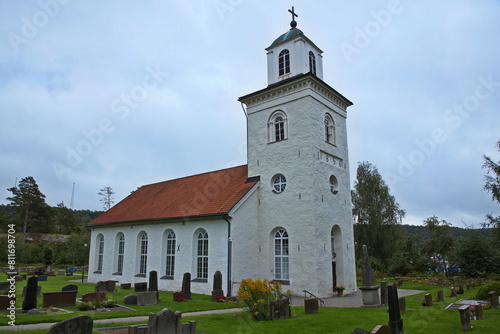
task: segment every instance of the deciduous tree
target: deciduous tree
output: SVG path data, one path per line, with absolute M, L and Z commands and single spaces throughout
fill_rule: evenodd
M 436 271 L 443 271 L 446 275 L 448 272 L 448 261 L 447 257 L 453 246 L 454 240 L 451 234 L 451 226 L 446 220 L 440 220 L 435 215 L 424 220 L 424 225 L 429 229 L 430 235 L 429 239 L 425 243 L 422 249 L 422 251 L 433 259 L 435 267 L 431 268 Z
M 104 210 L 109 210 L 114 202 L 114 198 L 113 197 L 114 193 L 111 187 L 107 186 L 106 186 L 102 188 L 98 194 L 99 195 L 101 196 L 100 201 L 102 202 Z
M 489 192 L 492 196 L 492 200 L 500 204 L 500 161 L 494 163 L 493 159 L 485 155 L 484 160 L 483 168 L 487 169 L 487 173 L 484 177 L 485 183 L 484 189 Z M 496 217 L 492 214 L 487 214 L 486 219 L 485 226 L 495 227 L 495 235 L 498 240 L 500 240 L 500 216 L 496 216 Z M 498 140 L 496 145 L 499 152 L 500 152 L 500 140 Z

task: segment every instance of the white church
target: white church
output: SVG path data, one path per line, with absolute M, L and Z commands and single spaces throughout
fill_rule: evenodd
M 347 108 L 353 104 L 323 80 L 323 58 L 321 49 L 300 31 L 292 20 L 291 29 L 276 39 L 267 49 L 268 87 L 238 98 L 246 106 L 247 126 L 247 165 L 224 169 L 143 186 L 87 225 L 91 232 L 88 282 L 115 280 L 121 283 L 147 282 L 150 270 L 158 271 L 159 290 L 177 291 L 181 289 L 183 273 L 191 273 L 191 289 L 193 293 L 210 294 L 213 286 L 213 273 L 222 272 L 224 292 L 229 296 L 236 295 L 241 280 L 259 278 L 279 281 L 296 295 L 306 290 L 320 297 L 333 296 L 333 286 L 344 286 L 347 293 L 357 290 L 356 281 L 346 122 Z

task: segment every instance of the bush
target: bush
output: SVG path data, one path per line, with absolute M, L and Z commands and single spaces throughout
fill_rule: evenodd
M 270 307 L 271 301 L 283 299 L 284 295 L 281 290 L 281 283 L 277 282 L 271 282 L 267 280 L 256 279 L 258 280 L 244 279 L 240 285 L 238 296 L 241 302 L 245 304 L 254 320 L 271 320 Z
M 96 308 L 95 304 L 91 302 L 81 302 L 77 304 L 76 307 L 77 310 L 82 311 L 95 310 Z
M 479 288 L 475 298 L 479 300 L 486 300 L 487 296 L 490 291 L 496 291 L 497 295 L 499 295 L 500 293 L 500 282 L 496 281 L 491 281 L 479 287 Z
M 113 300 L 107 300 L 102 302 L 101 303 L 102 307 L 107 308 L 112 308 L 116 306 L 117 305 L 117 301 Z

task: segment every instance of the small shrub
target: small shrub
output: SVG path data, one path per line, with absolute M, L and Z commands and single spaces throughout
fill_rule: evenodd
M 476 299 L 481 300 L 486 300 L 487 296 L 490 291 L 496 291 L 497 295 L 499 295 L 500 293 L 500 282 L 496 281 L 491 281 L 479 287 L 478 291 L 476 295 Z
M 82 311 L 95 310 L 96 308 L 96 306 L 91 302 L 81 302 L 77 304 L 76 307 L 77 310 Z
M 111 308 L 116 307 L 117 303 L 115 300 L 106 300 L 101 303 L 102 307 L 107 308 Z
M 251 315 L 254 320 L 271 320 L 270 307 L 271 301 L 283 299 L 284 295 L 281 290 L 281 283 L 277 282 L 271 282 L 268 280 L 257 279 L 257 280 L 246 279 L 241 282 L 238 293 L 238 297 L 242 303 L 246 306 Z

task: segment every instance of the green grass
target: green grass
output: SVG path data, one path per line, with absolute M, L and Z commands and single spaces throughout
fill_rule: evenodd
M 246 333 L 251 334 L 268 333 L 285 334 L 318 333 L 349 334 L 357 327 L 370 331 L 377 325 L 388 323 L 387 307 L 374 309 L 366 308 L 334 308 L 320 307 L 320 312 L 316 314 L 306 315 L 303 307 L 292 307 L 292 313 L 295 317 L 285 320 L 261 322 L 253 321 L 246 312 L 221 315 L 208 315 L 192 317 L 183 317 L 183 323 L 192 320 L 197 321 L 197 332 L 204 332 L 210 334 L 223 334 Z M 466 291 L 464 295 L 456 297 L 450 297 L 450 287 L 427 285 L 421 282 L 405 282 L 402 288 L 426 290 L 418 295 L 406 297 L 407 312 L 402 315 L 404 328 L 407 333 L 427 333 L 450 334 L 460 333 L 460 319 L 458 310 L 444 310 L 447 305 L 462 298 L 473 297 L 477 290 Z M 173 302 L 171 292 L 160 292 L 161 303 L 151 307 L 134 307 L 138 311 L 101 314 L 89 314 L 95 319 L 125 317 L 141 315 L 146 315 L 150 312 L 158 312 L 165 307 L 176 311 L 187 312 L 231 307 L 230 305 L 210 302 L 210 296 L 193 295 L 193 300 L 180 303 Z M 484 320 L 472 320 L 473 333 L 496 333 L 500 327 L 500 310 L 483 310 Z M 39 315 L 28 316 L 17 314 L 16 324 L 42 322 L 56 322 L 80 314 L 87 314 L 78 311 L 70 315 L 59 315 L 55 316 Z M 49 277 L 47 282 L 39 282 L 43 286 L 42 291 L 59 291 L 73 277 Z M 437 290 L 444 290 L 445 300 L 430 307 L 422 307 L 422 301 L 425 293 L 430 293 L 437 298 Z M 76 283 L 79 287 L 79 297 L 84 293 L 93 292 L 94 284 Z M 109 294 L 109 299 L 122 300 L 125 295 L 132 292 L 127 290 L 113 294 Z M 113 324 L 95 324 L 94 328 L 122 326 L 121 322 Z M 36 331 L 19 331 L 25 334 L 37 334 L 46 333 L 46 329 Z M 17 301 L 22 303 L 22 297 Z

